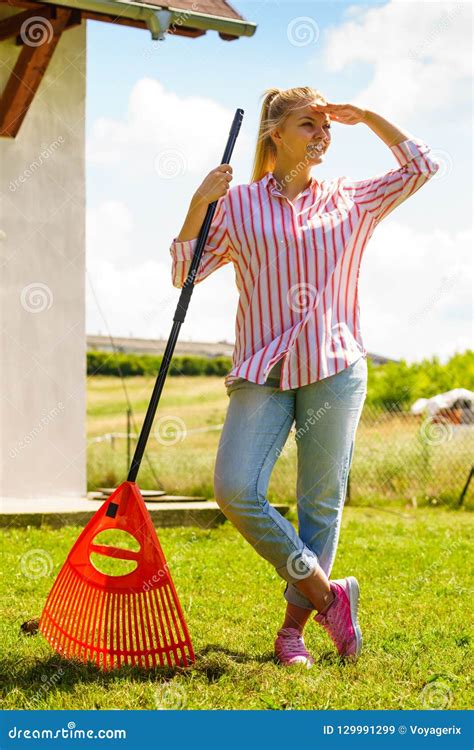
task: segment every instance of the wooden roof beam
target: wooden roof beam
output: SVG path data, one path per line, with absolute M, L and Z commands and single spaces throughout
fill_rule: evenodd
M 1 41 L 20 34 L 23 24 L 27 22 L 31 17 L 48 19 L 52 17 L 53 13 L 53 6 L 39 6 L 38 9 L 25 10 L 25 11 L 6 18 L 0 21 L 0 41 Z
M 32 42 L 28 43 L 27 31 L 22 39 L 24 44 L 14 68 L 11 73 L 0 101 L 0 137 L 15 137 L 19 130 L 30 105 L 40 84 L 63 31 L 71 20 L 72 11 L 70 9 L 56 8 L 55 18 L 45 19 L 45 25 L 44 30 L 45 38 L 43 42 L 39 44 L 32 37 Z

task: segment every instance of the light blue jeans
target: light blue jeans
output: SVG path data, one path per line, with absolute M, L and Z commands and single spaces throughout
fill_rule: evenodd
M 336 552 L 357 428 L 367 392 L 367 360 L 362 354 L 359 359 L 337 374 L 299 388 L 279 391 L 279 376 L 282 359 L 273 367 L 265 384 L 255 384 L 240 377 L 227 388 L 229 404 L 217 452 L 214 475 L 215 499 L 225 515 L 259 554 L 273 565 L 278 573 L 287 583 L 284 596 L 287 601 L 306 609 L 314 609 L 312 604 L 294 585 L 319 565 L 330 576 Z M 297 481 L 296 486 L 298 529 L 269 504 L 266 495 L 273 467 L 282 451 L 294 422 L 297 451 Z

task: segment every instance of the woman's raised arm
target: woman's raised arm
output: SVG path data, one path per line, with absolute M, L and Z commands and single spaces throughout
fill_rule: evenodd
M 324 105 L 313 105 L 316 110 L 328 113 L 331 119 L 342 124 L 351 125 L 362 123 L 366 125 L 388 145 L 399 165 L 399 169 L 394 169 L 364 180 L 355 180 L 346 177 L 340 178 L 340 187 L 361 209 L 371 215 L 376 224 L 410 196 L 412 195 L 436 173 L 440 165 L 432 156 L 430 147 L 423 141 L 400 129 L 381 116 L 370 110 L 362 109 L 350 104 L 340 104 L 328 103 Z

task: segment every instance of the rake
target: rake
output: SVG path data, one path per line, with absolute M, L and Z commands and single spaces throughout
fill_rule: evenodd
M 93 663 L 105 670 L 131 665 L 145 668 L 183 666 L 190 666 L 195 660 L 193 648 L 175 587 L 160 543 L 136 480 L 181 326 L 184 321 L 217 203 L 213 201 L 208 207 L 187 277 L 182 289 L 173 319 L 173 324 L 127 478 L 104 503 L 85 527 L 72 548 L 47 598 L 38 627 L 53 649 L 65 657 Z M 92 554 L 124 561 L 134 570 L 117 576 L 102 572 L 91 561 Z M 229 163 L 245 112 L 239 108 L 235 113 L 221 164 Z M 109 531 L 125 533 L 137 550 L 101 543 L 98 536 Z

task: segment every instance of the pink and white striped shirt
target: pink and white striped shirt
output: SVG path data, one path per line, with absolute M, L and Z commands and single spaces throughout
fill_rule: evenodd
M 359 321 L 358 278 L 363 251 L 377 224 L 432 177 L 440 167 L 430 154 L 430 147 L 419 139 L 413 137 L 390 147 L 400 167 L 362 181 L 341 176 L 329 181 L 312 179 L 310 186 L 292 201 L 279 192 L 277 182 L 271 171 L 257 182 L 230 187 L 226 195 L 219 198 L 195 283 L 201 282 L 212 272 L 229 262 L 233 261 L 239 296 L 236 317 L 232 368 L 225 378 L 226 387 L 240 377 L 259 384 L 264 383 L 271 368 L 283 357 L 279 390 L 295 389 L 337 373 L 368 353 L 362 341 Z M 170 249 L 172 260 L 172 284 L 179 288 L 184 285 L 198 238 L 184 241 L 173 240 Z

